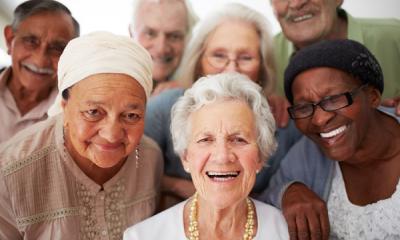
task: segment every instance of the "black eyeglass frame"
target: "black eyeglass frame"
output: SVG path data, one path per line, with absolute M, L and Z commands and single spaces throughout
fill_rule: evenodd
M 353 104 L 355 95 L 361 90 L 367 86 L 369 84 L 364 84 L 351 91 L 346 92 L 339 94 L 325 97 L 325 98 L 320 101 L 316 103 L 309 103 L 294 105 L 287 108 L 290 118 L 295 120 L 298 119 L 302 119 L 307 118 L 313 116 L 316 107 L 318 106 L 323 110 L 327 112 L 333 112 L 338 110 L 349 106 Z M 347 100 L 347 104 L 338 108 L 332 109 L 325 109 L 324 104 L 325 103 L 334 98 L 340 97 L 341 96 L 345 96 Z M 312 110 L 309 115 L 308 115 L 301 117 L 295 117 L 295 108 L 299 107 L 300 106 L 312 106 Z

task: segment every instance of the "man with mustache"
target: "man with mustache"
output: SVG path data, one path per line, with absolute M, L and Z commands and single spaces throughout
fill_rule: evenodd
M 385 100 L 383 103 L 388 106 L 397 106 L 396 114 L 400 116 L 400 82 L 398 78 L 400 75 L 400 68 L 396 67 L 394 63 L 400 61 L 400 21 L 397 19 L 368 19 L 354 18 L 340 7 L 345 0 L 271 0 L 271 4 L 277 19 L 283 31 L 275 37 L 274 41 L 275 57 L 276 57 L 279 91 L 283 94 L 283 74 L 293 53 L 300 49 L 322 40 L 333 39 L 351 39 L 359 42 L 366 46 L 376 57 L 381 64 L 385 78 L 385 89 L 382 96 Z
M 132 21 L 129 28 L 131 37 L 137 40 L 151 55 L 153 62 L 153 74 L 154 86 L 153 96 L 166 89 L 176 87 L 177 83 L 171 79 L 180 62 L 187 40 L 189 39 L 192 28 L 197 20 L 197 17 L 192 10 L 190 4 L 187 0 L 135 0 Z
M 71 39 L 79 35 L 79 24 L 72 16 L 68 8 L 56 1 L 46 0 L 34 1 L 30 0 L 21 4 L 15 9 L 12 23 L 4 28 L 4 35 L 8 49 L 8 53 L 11 57 L 12 65 L 1 72 L 0 77 L 0 125 L 3 129 L 0 133 L 0 142 L 5 141 L 22 129 L 37 122 L 47 118 L 47 110 L 53 102 L 57 94 L 57 66 L 60 55 L 67 44 Z

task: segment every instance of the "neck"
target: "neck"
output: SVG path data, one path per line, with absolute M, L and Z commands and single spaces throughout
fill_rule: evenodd
M 190 216 L 196 217 L 197 221 L 199 235 L 201 235 L 201 239 L 244 239 L 243 236 L 246 231 L 246 224 L 249 218 L 255 223 L 256 221 L 255 212 L 253 204 L 250 202 L 251 209 L 249 210 L 249 206 L 246 199 L 223 209 L 217 208 L 200 197 L 198 197 L 197 204 L 193 204 L 193 199 L 189 203 L 188 201 L 189 209 L 188 217 L 184 218 L 189 220 Z M 196 213 L 191 215 L 190 208 L 196 207 L 197 211 Z M 256 227 L 254 223 L 249 229 L 254 233 Z M 253 212 L 249 216 L 249 212 Z M 252 239 L 251 235 L 248 239 Z M 189 232 L 188 236 L 190 236 Z
M 22 116 L 28 112 L 38 105 L 42 101 L 48 98 L 52 90 L 53 86 L 50 86 L 43 89 L 38 89 L 32 90 L 28 89 L 21 84 L 19 80 L 14 77 L 10 73 L 10 77 L 7 83 L 7 85 L 12 95 Z

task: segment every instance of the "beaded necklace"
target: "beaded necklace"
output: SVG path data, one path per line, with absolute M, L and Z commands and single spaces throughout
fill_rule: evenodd
M 198 203 L 198 193 L 196 192 L 193 198 L 190 206 L 189 221 L 189 240 L 199 240 L 199 234 L 197 217 Z M 243 240 L 249 240 L 253 239 L 254 229 L 254 211 L 252 203 L 250 199 L 246 197 L 247 209 L 247 216 L 244 233 L 243 236 Z

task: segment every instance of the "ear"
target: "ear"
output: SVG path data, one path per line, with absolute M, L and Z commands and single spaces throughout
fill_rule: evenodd
M 61 106 L 63 110 L 64 112 L 65 110 L 65 108 L 67 104 L 67 101 L 64 99 L 63 98 L 61 102 Z
M 368 87 L 368 89 L 367 91 L 369 104 L 373 107 L 376 108 L 380 105 L 381 101 L 381 94 L 379 90 L 373 87 Z
M 190 169 L 189 166 L 189 162 L 187 158 L 187 150 L 184 150 L 184 153 L 180 156 L 183 167 L 184 167 L 185 171 L 189 173 L 188 169 Z
M 4 37 L 6 41 L 7 49 L 7 53 L 10 54 L 11 54 L 12 42 L 14 38 L 15 37 L 14 32 L 11 26 L 12 25 L 7 25 L 4 29 Z

